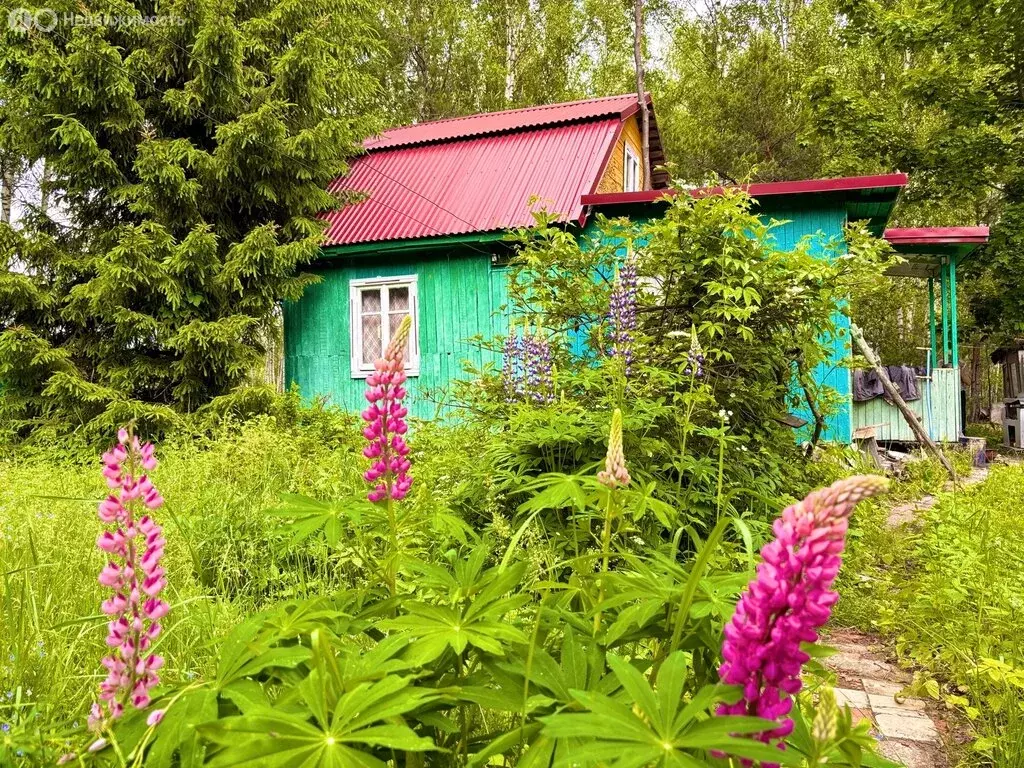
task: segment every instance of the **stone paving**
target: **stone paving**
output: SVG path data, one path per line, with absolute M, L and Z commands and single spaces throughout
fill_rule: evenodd
M 847 629 L 834 629 L 825 642 L 839 652 L 824 661 L 836 673 L 839 683 L 835 690 L 837 704 L 850 706 L 855 722 L 867 719 L 872 725 L 872 733 L 878 741 L 880 755 L 910 768 L 950 768 L 943 744 L 944 738 L 957 740 L 933 702 L 918 698 L 907 698 L 899 695 L 910 681 L 910 676 L 887 660 L 884 646 L 871 636 Z M 914 521 L 918 513 L 934 506 L 938 499 L 929 495 L 917 501 L 894 506 L 889 512 L 887 524 L 894 528 Z M 962 488 L 982 482 L 988 475 L 988 468 L 974 468 L 968 476 L 959 479 L 956 486 Z M 946 493 L 955 489 L 951 481 L 943 489 Z
M 872 724 L 872 734 L 878 739 L 880 754 L 909 768 L 948 768 L 948 762 L 943 751 L 940 730 L 929 711 L 931 704 L 923 699 L 902 697 L 898 695 L 911 680 L 907 673 L 884 659 L 884 647 L 868 636 L 842 629 L 825 642 L 839 652 L 824 661 L 837 675 L 839 684 L 835 691 L 837 704 L 850 706 L 855 722 L 867 719 Z
M 890 527 L 894 527 L 913 522 L 919 512 L 929 509 L 937 503 L 938 499 L 932 495 L 927 495 L 916 501 L 901 504 L 890 509 L 887 522 Z M 974 468 L 967 476 L 959 479 L 958 486 L 962 488 L 974 485 L 986 479 L 988 475 L 988 468 Z M 948 481 L 942 490 L 946 491 L 954 490 L 952 481 Z

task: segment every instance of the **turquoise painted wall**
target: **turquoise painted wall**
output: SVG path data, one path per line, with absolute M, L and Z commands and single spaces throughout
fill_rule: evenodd
M 349 322 L 349 280 L 412 274 L 418 275 L 419 313 L 420 375 L 409 380 L 411 412 L 416 416 L 430 419 L 442 411 L 446 388 L 453 379 L 464 376 L 461 362 L 466 359 L 478 368 L 487 363 L 500 366 L 499 356 L 469 341 L 474 335 L 489 338 L 507 333 L 508 320 L 499 310 L 507 301 L 507 269 L 493 266 L 486 254 L 437 250 L 408 252 L 400 256 L 373 254 L 326 260 L 315 268 L 323 281 L 307 290 L 301 300 L 285 307 L 285 380 L 298 383 L 303 398 L 326 397 L 330 403 L 353 410 L 364 408 L 365 381 L 351 374 Z M 806 235 L 812 235 L 811 252 L 822 254 L 830 239 L 841 239 L 847 216 L 842 202 L 825 202 L 786 207 L 762 207 L 763 218 L 789 221 L 773 230 L 775 246 L 790 250 Z M 829 420 L 824 439 L 849 443 L 852 436 L 849 371 L 838 364 L 849 355 L 847 335 L 826 339 L 832 350 L 832 358 L 815 371 L 815 377 L 845 397 L 846 406 Z M 849 319 L 840 314 L 836 319 L 837 328 L 849 329 Z M 595 230 L 589 223 L 583 236 L 593 235 Z
M 773 219 L 789 222 L 773 229 L 774 245 L 781 250 L 792 250 L 804 236 L 811 235 L 810 254 L 824 256 L 829 249 L 833 254 L 845 251 L 843 229 L 848 220 L 844 203 L 823 202 L 816 205 L 786 206 L 761 206 L 761 218 L 766 221 Z M 828 418 L 822 439 L 847 444 L 852 441 L 852 396 L 850 371 L 840 364 L 850 356 L 849 317 L 839 311 L 833 318 L 837 334 L 824 336 L 822 340 L 831 349 L 830 358 L 815 368 L 814 378 L 817 383 L 827 385 L 839 394 L 843 404 L 837 413 Z M 799 409 L 800 416 L 808 420 L 812 418 L 808 409 Z
M 499 364 L 498 356 L 469 341 L 476 334 L 488 338 L 507 333 L 507 320 L 495 312 L 507 302 L 505 268 L 492 266 L 489 256 L 478 253 L 470 255 L 423 251 L 395 258 L 371 255 L 325 261 L 313 270 L 323 278 L 320 283 L 307 289 L 300 301 L 285 306 L 285 370 L 287 383 L 297 382 L 303 398 L 325 397 L 330 403 L 353 410 L 364 409 L 365 379 L 352 377 L 350 354 L 349 280 L 404 275 L 418 275 L 420 374 L 408 380 L 410 413 L 420 418 L 432 418 L 442 411 L 445 391 L 452 380 L 463 376 L 462 361 L 467 360 L 479 368 L 488 362 Z
M 829 251 L 835 253 L 844 251 L 843 229 L 848 220 L 843 200 L 819 198 L 816 202 L 805 198 L 798 205 L 791 202 L 781 204 L 774 199 L 765 201 L 758 209 L 760 218 L 767 224 L 773 219 L 781 223 L 772 230 L 772 245 L 780 250 L 792 250 L 806 235 L 811 237 L 809 248 L 813 255 L 823 256 Z M 816 368 L 814 372 L 815 380 L 832 388 L 842 397 L 845 404 L 827 420 L 823 440 L 847 443 L 852 441 L 851 385 L 849 371 L 839 364 L 849 356 L 849 318 L 838 312 L 834 319 L 839 336 L 825 338 L 824 342 L 831 350 L 830 359 Z M 638 206 L 623 210 L 633 221 L 640 222 L 651 218 L 651 208 Z M 584 238 L 597 236 L 597 228 L 592 219 L 584 228 Z M 799 414 L 810 421 L 809 409 L 799 409 Z M 837 242 L 838 248 L 829 246 Z

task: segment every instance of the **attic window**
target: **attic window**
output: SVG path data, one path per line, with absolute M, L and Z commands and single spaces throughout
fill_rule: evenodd
M 634 192 L 640 190 L 640 165 L 639 158 L 629 145 L 624 145 L 624 160 L 623 165 L 624 171 L 623 192 Z
M 413 275 L 355 280 L 350 281 L 350 326 L 351 370 L 353 378 L 364 378 L 373 372 L 375 360 L 383 356 L 392 336 L 406 315 L 412 315 L 412 325 L 405 360 L 405 373 L 410 376 L 419 376 L 417 276 Z

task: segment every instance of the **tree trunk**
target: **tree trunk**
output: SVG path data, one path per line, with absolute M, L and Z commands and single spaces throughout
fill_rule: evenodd
M 0 181 L 0 223 L 11 223 L 15 177 L 13 167 L 13 163 L 5 159 L 0 166 L 2 170 Z
M 882 366 L 876 354 L 865 340 L 861 331 L 857 325 L 851 323 L 851 334 L 861 353 L 868 361 L 874 369 L 884 389 L 890 398 L 903 415 L 908 425 L 919 441 L 928 447 L 939 460 L 955 483 L 957 476 L 955 470 L 949 461 L 927 434 L 917 416 L 909 407 L 902 397 L 898 389 L 891 381 L 884 366 Z
M 634 0 L 634 57 L 638 102 L 640 106 L 641 126 L 643 189 L 648 190 L 652 188 L 651 177 L 650 150 L 650 121 L 644 82 L 643 47 L 644 19 L 643 0 Z

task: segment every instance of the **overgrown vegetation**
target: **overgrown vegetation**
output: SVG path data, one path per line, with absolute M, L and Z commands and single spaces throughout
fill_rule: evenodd
M 1019 555 L 1022 466 L 994 466 L 987 481 L 960 491 L 941 493 L 935 506 L 919 514 L 918 524 L 894 530 L 883 524 L 889 502 L 862 507 L 840 588 L 843 595 L 837 619 L 892 638 L 900 659 L 917 670 L 913 687 L 917 695 L 931 696 L 965 718 L 978 739 L 963 757 L 964 765 L 1013 766 L 1024 760 L 1024 711 L 1021 704 L 1024 687 L 1024 660 L 1020 618 L 1020 595 L 1024 585 L 1024 564 Z M 922 462 L 923 475 L 906 487 L 909 499 L 940 486 L 938 471 Z
M 748 716 L 714 714 L 742 692 L 719 683 L 723 631 L 777 512 L 812 483 L 792 433 L 773 419 L 789 405 L 792 364 L 822 359 L 821 329 L 828 328 L 849 277 L 876 274 L 884 253 L 867 240 L 842 261 L 817 260 L 803 248 L 784 254 L 771 247 L 744 194 L 695 201 L 681 194 L 664 221 L 634 231 L 609 221 L 601 241 L 583 250 L 565 233 L 546 227 L 531 237 L 514 269 L 513 302 L 530 329 L 506 350 L 506 370 L 485 372 L 458 425 L 414 426 L 410 494 L 366 494 L 365 458 L 384 459 L 380 430 L 403 434 L 402 382 L 400 354 L 390 348 L 370 380 L 362 435 L 352 417 L 296 408 L 291 396 L 276 406 L 276 416 L 209 428 L 200 439 L 180 433 L 165 443 L 165 462 L 153 477 L 168 504 L 157 512 L 166 531 L 170 613 L 155 647 L 166 660 L 152 706 L 164 719 L 140 709 L 107 723 L 91 752 L 81 719 L 99 678 L 95 663 L 108 623 L 97 612 L 94 504 L 102 491 L 94 469 L 19 445 L 6 465 L 3 614 L 18 639 L 4 676 L 12 729 L 2 742 L 8 758 L 28 765 L 74 751 L 79 762 L 101 765 L 562 765 L 728 765 L 721 752 L 770 764 L 826 760 L 835 765 L 885 765 L 871 753 L 867 728 L 805 693 L 781 726 L 779 686 L 743 706 Z M 642 295 L 630 281 L 661 276 L 658 291 Z M 789 745 L 785 753 L 759 735 L 777 728 Z M 798 637 L 776 654 L 802 657 Z

